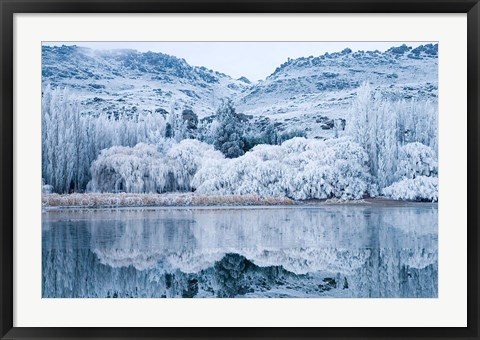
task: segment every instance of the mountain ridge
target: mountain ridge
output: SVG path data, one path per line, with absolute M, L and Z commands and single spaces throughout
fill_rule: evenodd
M 175 110 L 192 110 L 201 118 L 213 115 L 221 100 L 227 97 L 233 99 L 238 112 L 260 119 L 266 117 L 282 125 L 283 130 L 305 129 L 311 137 L 330 137 L 333 132 L 326 129 L 324 116 L 330 119 L 346 118 L 357 88 L 366 80 L 385 97 L 396 99 L 415 99 L 438 101 L 438 44 L 426 44 L 414 48 L 404 45 L 394 46 L 384 52 L 376 51 L 353 51 L 348 48 L 341 51 L 321 55 L 289 59 L 274 70 L 266 79 L 253 83 L 245 77 L 235 79 L 223 73 L 200 66 L 192 66 L 184 59 L 158 52 L 139 52 L 131 49 L 97 50 L 76 46 L 42 46 L 42 84 L 70 88 L 81 101 L 83 113 L 88 114 L 109 113 L 163 113 Z

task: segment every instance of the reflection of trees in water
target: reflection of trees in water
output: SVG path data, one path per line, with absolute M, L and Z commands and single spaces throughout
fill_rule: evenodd
M 373 261 L 368 261 L 353 273 L 345 276 L 341 273 L 313 273 L 297 275 L 287 271 L 280 266 L 259 267 L 244 257 L 237 254 L 227 254 L 212 267 L 199 272 L 187 274 L 177 270 L 168 272 L 161 268 L 138 270 L 131 266 L 114 268 L 100 263 L 95 254 L 87 249 L 66 250 L 53 249 L 43 254 L 43 286 L 43 297 L 221 297 L 250 296 L 300 296 L 383 297 L 437 297 L 437 262 L 421 269 L 413 268 L 401 263 L 397 256 L 392 256 L 392 252 L 381 252 L 380 260 L 382 264 L 377 270 Z M 379 275 L 372 275 L 377 271 Z
M 65 214 L 58 219 L 44 222 L 42 263 L 43 273 L 43 297 L 181 297 L 296 296 L 389 297 L 437 297 L 437 266 L 436 209 L 377 209 L 366 207 L 327 207 L 322 209 L 264 209 L 260 212 L 253 209 L 241 209 L 227 210 L 220 214 L 218 210 L 170 210 L 147 212 L 105 214 L 102 218 L 65 221 Z
M 352 275 L 347 276 L 350 288 L 355 292 L 353 296 L 360 297 L 378 298 L 393 297 L 436 297 L 438 293 L 438 264 L 436 260 L 424 267 L 420 268 L 411 267 L 407 264 L 408 256 L 416 256 L 409 250 L 387 249 L 381 249 L 378 251 L 373 251 L 371 256 L 368 260 L 365 265 L 359 268 Z M 414 250 L 421 253 L 423 250 Z
M 222 260 L 217 262 L 212 270 L 206 272 L 213 272 L 216 287 L 215 296 L 231 298 L 239 296 L 244 296 L 249 294 L 258 296 L 265 294 L 278 297 L 285 296 L 291 296 L 292 292 L 296 290 L 298 295 L 304 295 L 317 296 L 334 288 L 339 288 L 342 284 L 338 278 L 324 277 L 326 278 L 314 280 L 310 275 L 297 275 L 287 271 L 280 266 L 259 267 L 244 257 L 237 254 L 227 254 Z M 348 284 L 342 287 L 347 288 Z M 275 289 L 275 293 L 270 292 Z
M 240 295 L 246 294 L 249 290 L 249 285 L 245 279 L 246 274 L 250 269 L 246 267 L 251 266 L 251 262 L 246 260 L 245 258 L 236 254 L 227 254 L 222 260 L 215 263 L 214 270 L 215 281 L 218 285 L 218 288 L 216 292 L 216 297 L 226 297 L 231 298 Z

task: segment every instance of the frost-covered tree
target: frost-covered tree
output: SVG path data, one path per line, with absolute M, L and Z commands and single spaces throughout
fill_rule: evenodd
M 128 147 L 116 146 L 102 151 L 97 159 L 93 162 L 91 167 L 92 179 L 90 186 L 92 191 L 105 192 L 115 192 L 122 191 L 131 193 L 156 192 L 162 192 L 167 185 L 168 175 L 168 167 L 162 156 L 158 152 L 155 146 L 141 143 L 132 148 Z
M 174 184 L 173 189 L 176 191 L 191 191 L 191 181 L 198 170 L 205 162 L 224 159 L 223 155 L 218 151 L 214 150 L 212 146 L 194 139 L 186 139 L 177 144 L 174 144 L 167 153 L 167 159 L 169 166 L 171 175 L 174 180 Z
M 267 125 L 263 133 L 264 140 L 265 144 L 275 145 L 278 141 L 278 134 L 276 129 L 273 123 L 271 123 Z
M 153 143 L 165 135 L 166 127 L 165 119 L 161 114 L 151 113 L 137 113 L 133 115 L 120 112 L 114 116 L 107 113 L 81 113 L 81 102 L 68 89 L 54 88 L 47 85 L 43 88 L 42 95 L 42 174 L 46 185 L 51 185 L 54 192 L 63 193 L 84 191 L 91 177 L 90 172 L 90 165 L 97 157 L 101 150 L 114 146 L 133 146 L 141 142 Z
M 430 147 L 418 142 L 414 142 L 405 145 L 400 148 L 396 176 L 398 181 L 383 189 L 383 194 L 394 199 L 425 201 L 438 201 L 438 165 L 435 153 Z
M 399 151 L 405 144 L 419 142 L 429 147 L 433 152 L 432 157 L 435 158 L 437 153 L 437 111 L 431 102 L 414 100 L 408 101 L 403 100 L 397 101 L 392 101 L 382 97 L 380 93 L 373 91 L 368 83 L 364 83 L 357 91 L 357 95 L 352 105 L 350 114 L 346 128 L 346 133 L 350 136 L 366 150 L 369 156 L 369 164 L 370 172 L 380 189 L 387 187 L 399 178 L 396 174 L 399 163 Z
M 184 139 L 188 138 L 187 127 L 187 122 L 183 118 L 181 112 L 172 108 L 166 119 L 168 125 L 168 131 L 166 127 L 166 134 L 165 132 L 166 137 L 172 137 L 177 143 Z
M 42 175 L 47 185 L 51 185 L 56 192 L 66 192 L 77 191 L 85 182 L 86 178 L 82 168 L 85 163 L 87 155 L 85 150 L 84 121 L 81 117 L 78 101 L 75 100 L 68 91 L 63 89 L 53 90 L 50 86 L 46 86 L 43 90 L 42 107 Z
M 327 198 L 358 199 L 367 193 L 374 195 L 376 192 L 372 186 L 368 166 L 368 155 L 358 144 L 347 138 L 335 139 L 326 141 L 310 140 L 303 138 L 293 138 L 279 146 L 273 145 L 258 145 L 244 155 L 234 159 L 227 160 L 207 162 L 198 170 L 193 179 L 192 186 L 198 193 L 223 194 L 255 194 L 263 196 L 286 196 L 296 199 Z
M 166 128 L 165 137 L 168 138 L 172 138 L 173 136 L 173 132 L 172 125 L 170 123 L 166 123 Z
M 414 99 L 409 101 L 403 100 L 394 103 L 395 105 L 395 111 L 398 112 L 398 131 L 399 135 L 398 140 L 401 141 L 401 145 L 414 142 L 419 142 L 430 147 L 438 155 L 438 112 L 435 104 L 428 100 L 421 101 Z
M 219 152 L 214 150 L 212 146 L 198 141 L 186 139 L 178 143 L 159 142 L 157 146 L 140 143 L 133 147 L 121 147 L 117 146 L 102 150 L 97 159 L 91 165 L 92 180 L 89 184 L 89 190 L 96 192 L 111 192 L 146 193 L 157 193 L 177 191 L 191 191 L 190 181 L 203 163 L 207 160 L 223 159 L 223 155 Z
M 372 128 L 376 127 L 377 122 L 375 116 L 375 101 L 369 83 L 365 82 L 357 91 L 356 97 L 352 104 L 347 127 L 347 134 L 353 137 L 354 140 L 365 148 L 370 147 L 374 142 L 371 137 Z
M 231 100 L 224 100 L 217 111 L 215 120 L 218 122 L 214 142 L 214 148 L 222 152 L 227 158 L 233 158 L 238 157 L 244 154 L 244 143 L 242 137 L 242 126 L 238 118 Z
M 203 142 L 213 145 L 218 131 L 219 129 L 220 124 L 217 119 L 212 119 L 212 117 L 208 117 L 205 119 L 200 120 L 200 121 L 198 125 L 198 131 L 197 138 Z

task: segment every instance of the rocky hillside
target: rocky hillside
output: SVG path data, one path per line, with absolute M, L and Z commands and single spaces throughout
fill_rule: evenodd
M 237 105 L 238 109 L 247 114 L 267 116 L 275 120 L 284 122 L 288 125 L 312 129 L 322 126 L 328 131 L 325 118 L 345 118 L 352 99 L 356 94 L 356 90 L 363 82 L 367 81 L 389 98 L 399 99 L 419 98 L 436 100 L 438 93 L 438 45 L 428 44 L 413 49 L 405 45 L 390 48 L 387 52 L 371 51 L 352 52 L 349 48 L 341 52 L 288 60 L 277 68 L 274 73 L 241 95 Z
M 100 110 L 114 114 L 118 112 L 155 112 L 164 113 L 173 109 L 192 109 L 201 116 L 212 114 L 222 98 L 236 96 L 251 86 L 247 79 L 236 80 L 224 74 L 202 67 L 192 67 L 184 60 L 166 54 L 149 52 L 141 53 L 134 50 L 114 50 L 110 51 L 96 50 L 74 46 L 66 46 L 56 47 L 42 46 L 42 80 L 44 84 L 49 83 L 53 86 L 67 86 L 75 90 L 83 102 L 85 111 L 94 113 Z
M 427 44 L 413 49 L 405 45 L 390 48 L 387 52 L 373 51 L 363 51 L 353 52 L 348 48 L 340 52 L 288 60 L 264 80 L 254 84 L 244 77 L 234 79 L 224 74 L 202 67 L 191 66 L 183 59 L 160 53 L 147 52 L 143 53 L 132 50 L 121 50 L 103 51 L 74 46 L 42 47 L 42 63 L 43 83 L 63 87 L 68 86 L 78 93 L 84 112 L 94 114 L 101 111 L 113 114 L 121 113 L 156 112 L 163 114 L 169 111 L 190 109 L 201 118 L 214 114 L 222 98 L 229 97 L 236 103 L 237 111 L 264 125 L 272 119 L 280 130 L 298 129 L 307 131 L 309 137 L 330 137 L 333 133 L 333 119 L 347 119 L 349 105 L 356 94 L 356 89 L 366 80 L 388 97 L 397 99 L 406 98 L 431 99 L 436 102 L 438 91 L 438 45 Z

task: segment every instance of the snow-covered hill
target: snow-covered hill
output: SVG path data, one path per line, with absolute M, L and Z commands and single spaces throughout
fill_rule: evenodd
M 100 51 L 76 46 L 42 47 L 42 81 L 57 86 L 67 86 L 73 88 L 81 98 L 83 111 L 89 113 L 107 112 L 115 115 L 119 113 L 153 112 L 164 113 L 173 109 L 177 110 L 192 109 L 200 118 L 214 114 L 222 98 L 228 97 L 234 100 L 238 112 L 253 116 L 259 123 L 267 119 L 275 121 L 279 130 L 301 129 L 307 131 L 308 137 L 328 137 L 333 135 L 333 119 L 341 118 L 346 119 L 350 103 L 356 94 L 356 89 L 366 80 L 387 97 L 399 99 L 403 98 L 438 99 L 438 45 L 427 44 L 413 49 L 405 45 L 390 48 L 387 52 L 371 51 L 352 52 L 349 48 L 339 52 L 288 60 L 277 68 L 268 78 L 253 85 L 245 76 L 236 80 L 224 74 L 202 67 L 191 66 L 183 59 L 160 53 L 147 52 L 143 53 L 132 50 Z
M 403 45 L 399 47 L 392 47 L 387 52 L 371 51 L 352 52 L 349 48 L 337 53 L 327 53 L 318 57 L 309 57 L 289 60 L 277 68 L 275 72 L 246 92 L 238 102 L 238 110 L 247 114 L 266 115 L 278 121 L 286 121 L 288 125 L 309 130 L 317 130 L 319 126 L 327 131 L 329 126 L 325 126 L 326 119 L 346 118 L 349 106 L 356 93 L 356 89 L 364 82 L 371 82 L 373 89 L 379 89 L 386 97 L 394 99 L 407 99 L 412 98 L 436 100 L 438 93 L 438 45 L 423 45 L 414 49 Z
M 84 112 L 91 113 L 102 111 L 114 114 L 121 112 L 152 112 L 165 113 L 173 109 L 193 109 L 199 116 L 212 115 L 223 97 L 232 97 L 251 87 L 247 78 L 236 80 L 224 74 L 202 67 L 192 67 L 184 60 L 166 54 L 149 52 L 141 53 L 134 50 L 120 50 L 104 51 L 75 46 L 66 46 L 56 47 L 42 46 L 42 82 L 54 86 L 69 87 L 75 90 L 81 98 Z

